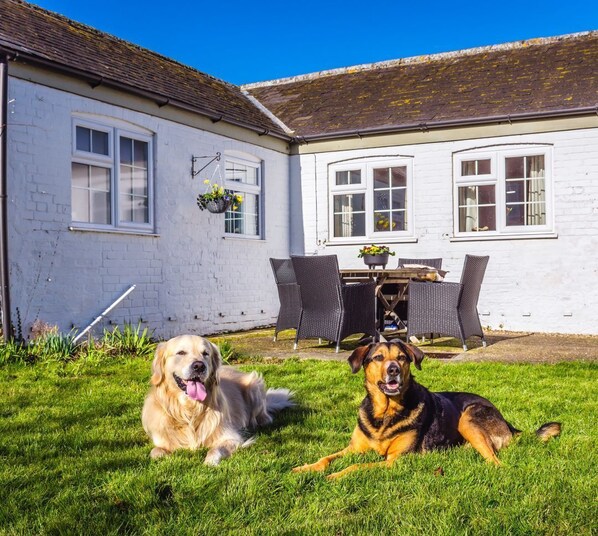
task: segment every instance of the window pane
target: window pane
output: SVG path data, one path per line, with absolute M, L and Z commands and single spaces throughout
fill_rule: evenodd
M 105 192 L 109 192 L 110 188 L 110 169 L 102 168 L 94 166 L 89 166 L 90 170 L 90 189 L 100 190 Z
M 526 177 L 533 178 L 544 177 L 544 155 L 538 155 L 536 156 L 532 156 L 526 157 Z
M 479 204 L 495 204 L 495 188 L 492 184 L 488 186 L 477 186 L 478 194 L 478 200 Z
M 341 237 L 365 236 L 365 213 L 346 213 L 344 214 L 338 214 L 334 216 L 334 237 Z
M 82 164 L 72 163 L 72 193 L 71 197 L 72 201 L 72 217 L 73 221 L 92 223 L 110 223 L 111 210 L 110 205 L 110 169 L 87 165 Z
M 146 169 L 148 166 L 148 143 L 137 140 L 133 140 L 134 148 L 134 166 Z
M 120 163 L 123 164 L 132 165 L 133 161 L 132 156 L 133 152 L 132 147 L 133 140 L 128 138 L 122 137 L 120 139 Z
M 477 174 L 479 175 L 490 174 L 491 172 L 491 160 L 489 159 L 485 159 L 483 160 L 478 160 L 477 163 Z
M 507 203 L 518 202 L 525 202 L 524 194 L 524 190 L 525 180 L 511 181 L 506 181 L 506 199 Z
M 458 189 L 459 209 L 459 232 L 475 232 L 496 230 L 496 218 L 495 187 L 492 185 L 479 186 L 473 185 L 474 186 L 461 187 Z
M 390 209 L 390 190 L 386 190 L 384 191 L 380 191 L 374 192 L 374 210 Z
M 393 231 L 403 231 L 407 229 L 407 216 L 406 211 L 393 211 L 392 216 L 392 221 Z
M 89 201 L 88 190 L 84 189 L 74 188 L 72 190 L 72 220 L 78 222 L 90 222 L 89 213 Z
M 505 158 L 506 176 L 507 179 L 514 178 L 524 178 L 524 157 L 514 157 L 512 158 Z
M 365 195 L 362 193 L 358 194 L 352 194 L 334 195 L 334 212 L 359 211 L 365 211 Z
M 525 224 L 524 215 L 525 217 L 524 210 L 525 205 L 521 204 L 511 205 L 506 207 L 506 222 L 508 226 L 521 226 Z
M 361 170 L 349 170 L 347 171 L 340 171 L 336 172 L 336 185 L 344 185 L 361 184 Z
M 76 129 L 76 149 L 81 151 L 90 152 L 91 150 L 91 130 L 83 127 L 77 126 Z
M 383 231 L 387 231 L 391 230 L 391 225 L 390 214 L 391 216 L 390 211 L 385 212 L 374 212 L 374 229 L 378 232 Z
M 251 166 L 234 162 L 227 161 L 226 164 L 225 178 L 229 181 L 233 181 L 251 185 L 258 185 L 259 172 L 257 166 Z
M 146 171 L 142 169 L 134 169 L 133 171 L 131 185 L 131 191 L 134 195 L 141 196 L 148 196 L 148 176 Z
M 80 188 L 89 188 L 89 166 L 82 164 L 72 163 L 72 186 Z
M 110 224 L 110 195 L 108 192 L 94 191 L 90 191 L 91 211 L 91 223 Z
M 406 209 L 406 189 L 402 188 L 403 189 L 393 190 L 392 193 L 392 209 Z
M 333 197 L 334 217 L 334 236 L 338 237 L 365 236 L 365 193 L 351 194 L 336 195 Z
M 389 180 L 389 168 L 379 168 L 373 170 L 374 189 L 389 188 L 390 185 Z
M 483 159 L 479 160 L 461 161 L 461 176 L 471 176 L 489 174 L 491 173 L 491 159 Z
M 109 155 L 109 137 L 107 132 L 92 130 L 92 147 L 91 151 L 96 154 Z
M 407 183 L 407 172 L 406 167 L 402 166 L 403 167 L 395 167 L 391 168 L 391 187 L 406 187 Z
M 259 196 L 257 195 L 240 192 L 243 197 L 243 201 L 238 206 L 237 210 L 228 210 L 225 214 L 225 232 L 228 233 L 242 234 L 255 236 L 259 236 Z

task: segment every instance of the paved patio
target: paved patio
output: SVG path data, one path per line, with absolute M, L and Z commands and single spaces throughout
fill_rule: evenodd
M 481 361 L 524 362 L 551 363 L 577 360 L 598 361 L 598 336 L 493 331 L 486 333 L 488 344 L 484 349 L 475 337 L 468 341 L 470 348 L 467 352 L 463 352 L 460 342 L 454 339 L 444 338 L 435 339 L 433 343 L 426 341 L 419 345 L 430 359 L 434 357 L 450 362 Z M 269 359 L 297 358 L 302 359 L 345 360 L 358 345 L 358 337 L 346 339 L 341 345 L 341 351 L 337 354 L 334 350 L 334 346 L 326 344 L 319 345 L 317 340 L 300 340 L 298 350 L 293 351 L 294 331 L 288 330 L 280 333 L 277 342 L 273 341 L 273 327 L 250 331 L 211 336 L 212 340 L 229 340 L 234 349 L 245 354 L 259 356 Z M 391 337 L 399 335 L 395 333 L 387 335 Z

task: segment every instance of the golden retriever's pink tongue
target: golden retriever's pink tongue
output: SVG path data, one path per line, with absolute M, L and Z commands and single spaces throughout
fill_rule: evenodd
M 202 401 L 206 399 L 207 393 L 205 387 L 201 382 L 193 381 L 187 381 L 187 395 L 191 398 L 198 401 Z

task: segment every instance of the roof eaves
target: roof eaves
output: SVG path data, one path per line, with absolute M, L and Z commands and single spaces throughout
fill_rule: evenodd
M 65 65 L 43 57 L 23 47 L 15 45 L 0 39 L 0 51 L 14 61 L 23 60 L 30 63 L 82 79 L 89 83 L 92 89 L 102 85 L 123 91 L 152 100 L 160 107 L 168 105 L 208 117 L 214 123 L 221 121 L 256 132 L 260 135 L 269 135 L 287 141 L 291 141 L 291 136 L 282 132 L 277 132 L 245 122 L 207 108 L 187 104 L 162 94 L 156 93 L 101 76 L 97 74 Z
M 355 137 L 361 138 L 367 136 L 390 134 L 409 131 L 425 131 L 437 129 L 461 127 L 506 122 L 510 123 L 519 121 L 556 118 L 560 117 L 598 114 L 598 103 L 593 106 L 567 109 L 551 110 L 540 112 L 527 112 L 523 113 L 452 120 L 426 122 L 359 129 L 355 129 L 294 137 L 293 141 L 300 143 L 305 143 L 335 139 L 341 139 Z

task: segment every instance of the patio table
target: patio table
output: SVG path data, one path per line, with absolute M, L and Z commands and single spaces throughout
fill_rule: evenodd
M 395 309 L 398 303 L 408 301 L 408 285 L 411 280 L 426 281 L 433 281 L 442 280 L 447 271 L 424 267 L 406 267 L 393 269 L 366 269 L 362 268 L 354 269 L 343 269 L 339 270 L 342 280 L 344 284 L 363 282 L 374 280 L 376 284 L 375 294 L 380 306 L 377 321 L 380 331 L 384 331 L 386 318 L 389 317 L 393 319 L 399 329 L 406 329 L 405 320 L 400 318 Z M 383 285 L 396 285 L 397 292 L 392 294 L 384 294 Z

